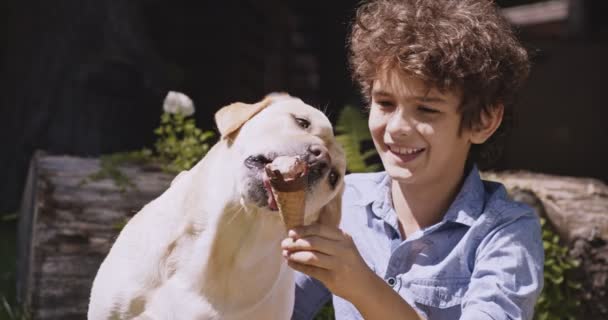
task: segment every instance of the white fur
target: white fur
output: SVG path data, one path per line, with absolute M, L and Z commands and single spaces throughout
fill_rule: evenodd
M 326 177 L 309 193 L 306 206 L 306 223 L 318 220 L 324 209 L 332 211 L 326 214 L 339 214 L 339 203 L 345 166 L 343 153 L 335 142 L 329 121 L 322 113 L 299 100 L 282 98 L 265 108 L 242 125 L 234 140 L 222 138 L 196 166 L 175 178 L 168 190 L 147 205 L 131 219 L 122 231 L 97 273 L 91 293 L 88 316 L 89 320 L 108 319 L 228 319 L 232 320 L 277 319 L 289 319 L 293 310 L 294 290 L 293 271 L 287 267 L 281 255 L 280 242 L 285 236 L 285 229 L 277 212 L 259 206 L 247 197 L 247 190 L 253 186 L 252 174 L 242 163 L 247 156 L 261 152 L 276 152 L 280 154 L 291 154 L 306 145 L 313 143 L 321 144 L 329 150 L 333 166 L 337 167 L 341 175 L 339 187 L 330 190 Z M 308 130 L 303 130 L 292 120 L 293 114 L 310 118 L 312 125 Z

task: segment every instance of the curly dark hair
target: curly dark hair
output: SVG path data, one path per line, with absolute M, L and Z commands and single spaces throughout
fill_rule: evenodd
M 383 69 L 396 68 L 408 75 L 417 77 L 429 85 L 443 91 L 457 89 L 462 91 L 463 99 L 459 109 L 462 115 L 461 128 L 473 128 L 479 124 L 482 112 L 487 112 L 499 104 L 504 104 L 503 122 L 491 138 L 482 145 L 473 145 L 468 158 L 484 167 L 499 157 L 501 150 L 500 143 L 511 127 L 513 116 L 513 101 L 516 93 L 528 76 L 530 65 L 527 52 L 516 38 L 509 24 L 500 14 L 495 4 L 488 0 L 373 0 L 363 2 L 358 8 L 349 39 L 350 54 L 349 60 L 354 80 L 359 84 L 365 99 L 369 102 L 372 83 Z

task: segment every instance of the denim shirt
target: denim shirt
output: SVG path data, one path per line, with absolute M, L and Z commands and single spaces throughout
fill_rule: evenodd
M 481 181 L 477 168 L 473 167 L 466 178 L 459 193 L 440 222 L 411 234 L 406 240 L 402 240 L 398 226 L 398 220 L 392 205 L 390 189 L 391 179 L 385 172 L 366 174 L 351 174 L 346 177 L 346 186 L 343 198 L 341 229 L 350 234 L 366 264 L 422 316 L 428 319 L 532 319 L 534 306 L 543 284 L 544 253 L 539 219 L 530 207 L 509 199 L 503 186 L 497 182 Z M 312 319 L 317 312 L 333 296 L 317 279 L 296 273 L 296 300 L 292 319 Z M 351 303 L 334 295 L 333 302 L 336 319 L 362 319 L 361 315 Z M 369 299 L 374 299 L 374 292 L 368 292 Z

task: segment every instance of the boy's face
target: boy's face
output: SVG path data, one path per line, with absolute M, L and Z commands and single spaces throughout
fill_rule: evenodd
M 385 169 L 392 179 L 401 183 L 432 186 L 438 183 L 452 183 L 461 178 L 471 142 L 469 129 L 460 129 L 461 117 L 459 110 L 462 95 L 458 90 L 441 92 L 434 88 L 428 88 L 422 80 L 391 72 L 373 82 L 369 120 L 369 128 L 375 145 Z

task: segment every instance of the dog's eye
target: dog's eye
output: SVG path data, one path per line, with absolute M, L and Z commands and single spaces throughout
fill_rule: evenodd
M 310 124 L 310 121 L 306 119 L 297 117 L 294 117 L 294 118 L 296 122 L 301 128 L 305 129 L 309 128 Z
M 336 186 L 339 179 L 339 174 L 336 170 L 332 170 L 329 175 L 328 178 L 329 182 L 333 189 Z

